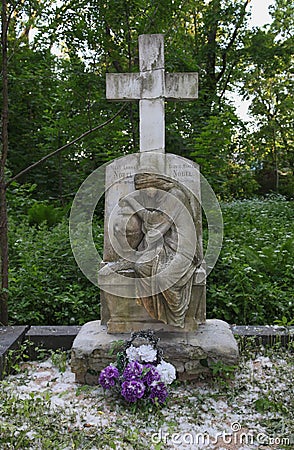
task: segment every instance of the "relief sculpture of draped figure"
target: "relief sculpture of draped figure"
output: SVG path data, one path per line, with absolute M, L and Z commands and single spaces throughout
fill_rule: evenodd
M 183 328 L 185 321 L 185 314 L 189 306 L 194 272 L 201 262 L 197 246 L 192 245 L 193 240 L 191 234 L 195 233 L 196 228 L 193 217 L 194 199 L 188 189 L 165 176 L 152 173 L 137 173 L 134 178 L 135 192 L 124 197 L 118 202 L 123 215 L 128 208 L 130 218 L 134 214 L 138 217 L 134 225 L 140 229 L 133 230 L 133 235 L 142 237 L 139 242 L 129 242 L 132 246 L 136 245 L 137 257 L 135 261 L 131 263 L 119 261 L 116 266 L 112 266 L 112 270 L 119 270 L 130 266 L 138 279 L 137 285 L 137 303 L 143 306 L 152 318 L 167 324 Z

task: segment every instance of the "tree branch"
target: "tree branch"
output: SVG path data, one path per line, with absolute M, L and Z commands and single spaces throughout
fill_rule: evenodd
M 41 164 L 48 159 L 54 156 L 69 147 L 87 136 L 92 133 L 102 128 L 110 123 L 123 111 L 126 106 L 126 104 L 124 104 L 117 113 L 105 122 L 87 131 L 81 135 L 70 142 L 64 145 L 56 150 L 45 156 L 38 161 L 29 166 L 11 178 L 7 181 L 6 186 L 7 187 L 14 181 L 29 171 Z
M 246 9 L 251 0 L 246 0 L 244 5 L 243 6 L 240 17 L 236 24 L 232 37 L 228 44 L 222 53 L 222 68 L 217 77 L 217 81 L 219 81 L 222 77 L 223 76 L 227 66 L 227 56 L 230 49 L 233 45 L 237 37 L 239 29 L 243 21 L 245 15 Z
M 229 71 L 227 78 L 225 82 L 221 93 L 218 100 L 218 105 L 220 106 L 221 101 L 226 92 L 229 82 L 233 72 L 234 66 L 234 60 Z
M 13 6 L 12 4 L 12 8 L 8 16 L 7 21 L 7 28 L 9 25 L 13 14 L 17 8 L 22 2 L 24 0 L 18 0 Z

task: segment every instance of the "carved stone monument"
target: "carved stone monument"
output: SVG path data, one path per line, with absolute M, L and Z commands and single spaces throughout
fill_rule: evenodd
M 197 323 L 205 322 L 205 274 L 203 264 L 199 166 L 193 162 L 174 155 L 165 155 L 165 125 L 164 104 L 165 100 L 195 100 L 198 95 L 198 78 L 196 73 L 182 73 L 166 74 L 164 67 L 164 44 L 163 35 L 144 35 L 139 37 L 139 57 L 140 73 L 122 74 L 107 74 L 107 98 L 113 100 L 139 100 L 140 116 L 140 154 L 130 155 L 112 163 L 106 170 L 106 184 L 104 265 L 99 274 L 99 284 L 103 290 L 101 323 L 106 324 L 109 333 L 136 331 L 149 328 L 168 331 L 194 331 L 197 327 Z M 162 276 L 171 278 L 164 288 L 162 285 Z M 117 223 L 109 219 L 115 208 Z M 173 259 L 175 268 L 168 269 L 168 262 Z M 191 242 L 195 242 L 191 254 L 187 254 L 191 249 Z M 119 256 L 113 246 L 119 248 Z M 179 233 L 183 238 L 178 243 Z M 139 295 L 140 290 L 148 291 Z M 122 286 L 127 290 L 123 294 Z M 160 275 L 160 269 L 165 271 Z
M 200 197 L 200 183 L 198 166 L 184 158 L 173 155 L 158 154 L 150 152 L 146 155 L 134 154 L 114 162 L 107 167 L 107 182 L 105 217 L 104 251 L 102 267 L 99 273 L 99 284 L 101 288 L 101 323 L 107 325 L 108 333 L 127 332 L 149 329 L 169 331 L 193 331 L 197 329 L 197 324 L 205 322 L 205 271 L 203 261 Z M 144 162 L 145 158 L 149 163 L 148 173 Z M 119 180 L 114 179 L 120 174 Z
M 74 343 L 72 354 L 72 367 L 78 381 L 91 383 L 90 371 L 100 370 L 110 361 L 107 353 L 112 342 L 126 337 L 125 333 L 146 329 L 156 330 L 161 335 L 161 343 L 177 370 L 180 378 L 191 378 L 208 369 L 200 365 L 200 360 L 209 358 L 231 363 L 236 362 L 238 349 L 228 325 L 221 321 L 205 321 L 205 298 L 206 269 L 203 257 L 200 179 L 199 165 L 185 158 L 165 153 L 165 124 L 164 105 L 166 100 L 180 101 L 196 99 L 198 94 L 198 79 L 195 73 L 167 74 L 164 68 L 164 43 L 163 34 L 139 36 L 139 57 L 140 73 L 120 74 L 107 74 L 106 97 L 111 100 L 130 101 L 139 100 L 140 116 L 140 152 L 122 157 L 114 161 L 106 167 L 105 199 L 104 254 L 98 277 L 101 294 L 101 320 L 85 324 Z

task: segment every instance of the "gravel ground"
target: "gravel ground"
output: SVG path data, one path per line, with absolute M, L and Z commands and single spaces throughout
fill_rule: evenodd
M 42 362 L 33 362 L 22 364 L 20 374 L 11 375 L 1 382 L 0 405 L 0 450 L 33 449 L 56 449 L 147 449 L 151 450 L 166 449 L 225 449 L 229 450 L 266 449 L 294 449 L 293 393 L 293 355 L 288 351 L 277 349 L 264 351 L 253 355 L 242 355 L 240 364 L 235 373 L 228 372 L 226 376 L 217 376 L 212 379 L 172 385 L 167 405 L 159 410 L 138 409 L 134 410 L 98 387 L 83 386 L 76 384 L 68 363 L 56 366 L 56 357 Z

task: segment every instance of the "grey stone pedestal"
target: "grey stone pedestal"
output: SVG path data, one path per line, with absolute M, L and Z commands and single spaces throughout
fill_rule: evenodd
M 189 380 L 198 378 L 202 374 L 208 374 L 211 372 L 209 367 L 212 363 L 221 362 L 226 365 L 235 365 L 238 361 L 239 355 L 237 343 L 228 324 L 222 320 L 211 319 L 200 325 L 196 331 L 187 333 L 158 331 L 155 335 L 160 338 L 159 345 L 163 350 L 164 359 L 174 365 L 177 371 L 177 378 L 180 380 Z M 76 381 L 83 384 L 98 384 L 98 376 L 100 371 L 105 367 L 116 360 L 116 355 L 113 349 L 115 345 L 129 338 L 130 334 L 108 334 L 106 326 L 102 325 L 100 321 L 93 321 L 85 324 L 81 329 L 74 341 L 72 348 L 71 367 L 76 377 Z

